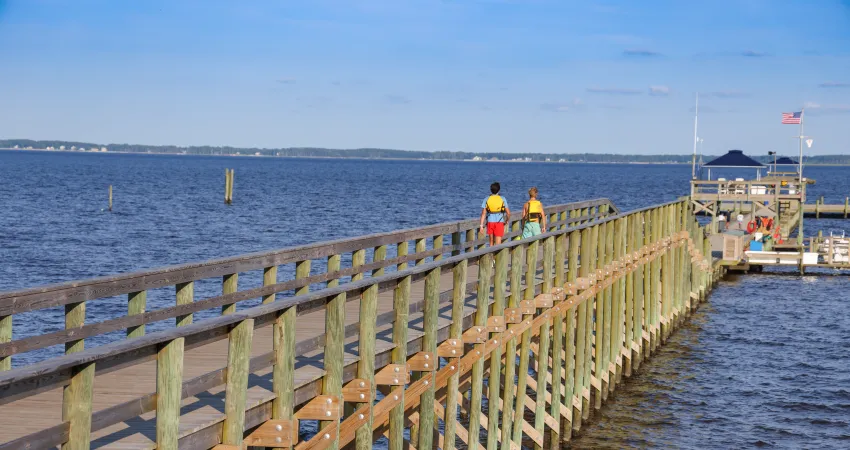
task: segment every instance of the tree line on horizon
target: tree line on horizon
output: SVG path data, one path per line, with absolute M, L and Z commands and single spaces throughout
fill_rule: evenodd
M 470 160 L 477 157 L 483 160 L 510 160 L 527 158 L 531 161 L 615 163 L 691 163 L 692 154 L 670 155 L 653 155 L 594 153 L 531 153 L 436 151 L 419 151 L 372 148 L 342 149 L 333 149 L 313 147 L 270 148 L 247 148 L 224 146 L 188 146 L 128 144 L 99 144 L 83 142 L 47 140 L 7 139 L 0 141 L 0 148 L 20 148 L 45 149 L 49 147 L 56 149 L 63 147 L 67 150 L 82 148 L 86 149 L 107 147 L 108 151 L 123 152 L 167 154 L 216 155 L 250 155 L 292 157 L 338 158 L 395 159 L 456 160 Z M 850 154 L 846 155 L 823 155 L 807 156 L 804 162 L 808 164 L 850 164 Z M 773 163 L 773 157 L 766 155 L 747 155 L 758 161 L 766 164 Z M 718 155 L 703 155 L 703 159 L 706 163 Z

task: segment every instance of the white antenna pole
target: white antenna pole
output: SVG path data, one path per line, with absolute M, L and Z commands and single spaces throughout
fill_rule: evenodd
M 695 167 L 696 163 L 697 143 L 698 137 L 697 133 L 698 125 L 698 91 L 696 94 L 694 132 L 693 152 L 692 165 L 692 179 L 696 179 Z
M 800 133 L 799 152 L 800 150 L 799 159 L 799 176 L 802 185 L 803 174 L 802 169 L 803 171 L 803 151 L 804 129 L 804 106 L 801 110 Z

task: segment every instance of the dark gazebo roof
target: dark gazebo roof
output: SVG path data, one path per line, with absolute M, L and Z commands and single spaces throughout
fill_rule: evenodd
M 705 164 L 704 167 L 714 168 L 712 167 L 737 168 L 763 168 L 765 166 L 757 161 L 743 154 L 742 150 L 730 150 L 728 153 Z
M 788 157 L 782 157 L 778 159 L 777 159 L 775 163 L 777 165 L 798 165 L 798 162 L 795 161 Z

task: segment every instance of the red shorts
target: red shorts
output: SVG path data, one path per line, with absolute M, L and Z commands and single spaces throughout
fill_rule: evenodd
M 493 236 L 500 237 L 504 237 L 504 232 L 505 224 L 502 222 L 487 222 L 487 234 Z

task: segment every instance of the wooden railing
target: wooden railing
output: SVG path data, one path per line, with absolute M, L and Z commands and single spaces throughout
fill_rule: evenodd
M 695 200 L 715 200 L 719 198 L 723 200 L 751 201 L 800 200 L 804 193 L 798 182 L 784 180 L 693 180 L 691 186 L 691 197 Z
M 279 295 L 305 292 L 313 286 L 337 282 L 354 281 L 395 269 L 399 264 L 416 263 L 478 248 L 484 245 L 487 236 L 478 236 L 478 220 L 467 220 L 450 223 L 250 254 L 198 263 L 194 263 L 0 293 L 0 371 L 11 369 L 13 355 L 30 352 L 64 344 L 66 353 L 82 350 L 86 339 L 126 330 L 126 337 L 131 338 L 145 335 L 147 324 L 173 318 L 177 327 L 191 324 L 196 313 L 220 307 L 222 315 L 234 313 L 238 304 L 260 299 L 265 303 L 273 302 Z M 548 207 L 549 222 L 554 226 L 570 225 L 618 212 L 616 208 L 607 198 Z M 13 322 L 23 314 L 63 306 L 65 326 L 63 330 L 12 339 Z M 97 321 L 87 320 L 87 307 L 123 301 L 114 297 L 126 295 L 126 315 L 108 320 Z M 149 293 L 162 288 L 171 288 L 171 305 L 152 309 L 148 299 Z M 196 300 L 196 283 L 206 281 L 221 282 L 221 294 Z M 239 278 L 261 270 L 262 287 L 240 290 Z M 508 237 L 521 235 L 519 219 L 510 223 Z M 28 320 L 40 320 L 37 316 L 30 315 Z M 570 214 L 578 210 L 577 218 Z
M 0 405 L 7 405 L 64 386 L 62 423 L 3 444 L 0 448 L 88 448 L 93 433 L 148 412 L 155 412 L 155 448 L 237 448 L 247 446 L 306 449 L 340 448 L 351 443 L 358 449 L 371 448 L 375 440 L 386 435 L 390 448 L 455 448 L 456 440 L 477 441 L 482 429 L 487 431 L 486 441 L 470 447 L 518 448 L 522 442 L 538 448 L 567 439 L 618 384 L 655 351 L 707 293 L 713 280 L 709 246 L 686 198 L 671 203 L 615 215 L 590 218 L 585 209 L 598 206 L 573 207 L 545 234 L 484 249 L 471 238 L 469 251 L 441 254 L 411 267 L 399 259 L 396 272 L 377 273 L 342 284 L 330 279 L 326 288 L 309 293 L 305 284 L 296 296 L 190 324 L 68 354 L 0 374 Z M 156 392 L 100 411 L 92 411 L 94 378 L 154 359 L 156 363 Z M 188 351 L 222 339 L 227 339 L 227 367 L 183 381 L 183 361 Z M 180 402 L 223 385 L 224 408 L 217 419 L 185 426 Z M 296 343 L 297 316 L 323 309 L 325 333 Z M 254 331 L 270 324 L 273 328 L 273 351 L 252 357 Z M 295 357 L 307 357 L 322 368 L 320 376 L 301 378 Z M 345 303 L 355 298 L 359 303 L 359 322 L 345 326 Z M 257 379 L 248 379 L 270 369 L 270 390 L 256 396 Z M 392 292 L 393 309 L 387 313 L 378 314 L 379 293 Z M 249 295 L 274 296 L 281 283 L 271 283 Z M 422 301 L 411 302 L 411 286 L 422 288 Z M 440 290 L 442 274 L 451 274 L 450 290 Z M 328 266 L 337 273 L 339 257 L 331 253 Z M 467 305 L 468 291 L 474 292 L 474 305 Z M 526 408 L 533 412 L 533 423 L 526 422 Z M 357 353 L 345 346 L 356 341 Z

